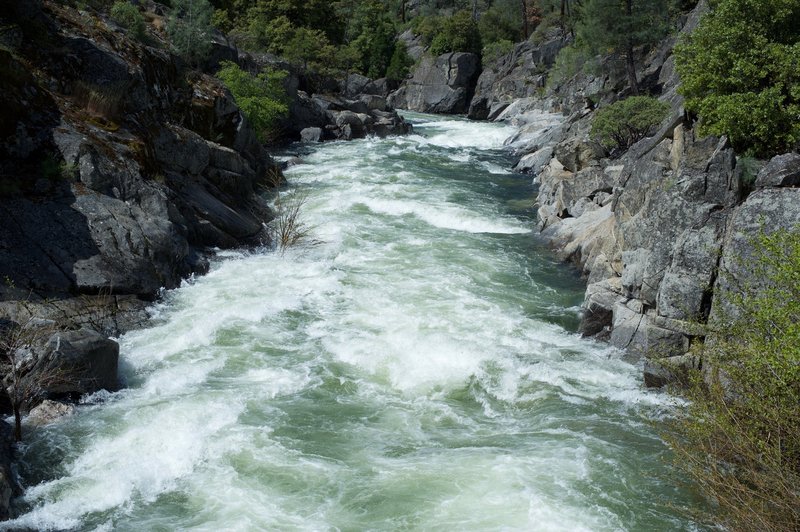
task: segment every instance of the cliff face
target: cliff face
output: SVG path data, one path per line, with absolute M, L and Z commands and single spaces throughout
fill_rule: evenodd
M 538 184 L 538 209 L 541 234 L 552 243 L 559 256 L 578 265 L 588 278 L 582 332 L 586 335 L 604 338 L 636 357 L 645 357 L 645 382 L 659 386 L 675 378 L 680 369 L 669 371 L 659 359 L 668 359 L 671 368 L 702 365 L 693 344 L 703 341 L 703 324 L 718 311 L 719 296 L 733 279 L 748 282 L 747 273 L 737 258 L 750 256 L 750 240 L 761 230 L 791 229 L 800 222 L 800 191 L 796 177 L 800 172 L 800 156 L 793 154 L 777 157 L 764 167 L 755 182 L 725 138 L 698 137 L 686 117 L 671 54 L 676 39 L 672 37 L 640 61 L 642 84 L 670 104 L 670 111 L 655 135 L 632 146 L 622 157 L 610 161 L 589 137 L 594 104 L 613 101 L 626 93 L 624 74 L 607 68 L 599 75 L 580 75 L 533 97 L 525 90 L 509 106 L 508 95 L 479 91 L 475 98 L 487 102 L 481 105 L 495 112 L 498 120 L 509 120 L 520 125 L 520 134 L 509 141 L 521 158 L 517 170 L 533 173 Z M 703 1 L 688 18 L 683 31 L 692 31 L 706 7 Z M 515 69 L 505 73 L 506 87 L 525 73 Z M 529 72 L 532 83 L 539 74 Z
M 2 196 L 0 200 L 0 276 L 0 300 L 44 297 L 60 299 L 69 296 L 103 294 L 152 299 L 161 287 L 174 288 L 184 276 L 204 268 L 203 250 L 213 247 L 225 248 L 262 242 L 266 236 L 262 227 L 270 213 L 256 193 L 278 171 L 228 93 L 214 78 L 187 67 L 170 52 L 157 31 L 158 16 L 142 42 L 131 38 L 110 20 L 52 2 L 24 2 L 5 12 L 5 45 L 1 51 L 3 113 L 0 122 Z

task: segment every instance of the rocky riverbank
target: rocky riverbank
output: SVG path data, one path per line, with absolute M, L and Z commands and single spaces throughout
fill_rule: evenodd
M 485 67 L 475 86 L 469 108 L 470 117 L 506 121 L 519 127 L 519 132 L 507 141 L 520 159 L 515 170 L 531 174 L 538 185 L 537 205 L 540 231 L 562 259 L 576 264 L 588 279 L 581 330 L 584 335 L 601 338 L 645 361 L 644 378 L 647 385 L 660 386 L 680 378 L 684 367 L 702 367 L 699 347 L 705 340 L 705 325 L 718 311 L 720 296 L 731 283 L 749 283 L 748 273 L 739 258 L 751 255 L 751 239 L 762 230 L 793 229 L 800 221 L 800 155 L 792 152 L 761 163 L 744 159 L 732 149 L 725 138 L 699 137 L 684 109 L 672 53 L 679 33 L 638 59 L 641 89 L 670 104 L 670 111 L 653 136 L 639 141 L 614 160 L 589 136 L 594 110 L 629 94 L 625 73 L 609 58 L 600 58 L 602 66 L 598 74 L 580 74 L 559 81 L 547 80 L 557 52 L 570 41 L 556 34 L 539 44 L 521 43 L 510 53 Z M 417 81 L 433 78 L 424 61 L 394 99 L 407 102 L 431 101 L 438 88 Z M 702 1 L 684 20 L 680 33 L 692 31 L 708 6 Z M 456 78 L 451 69 L 437 68 L 443 83 Z M 464 112 L 463 105 L 450 107 L 449 112 Z M 444 56 L 433 60 L 434 65 L 444 64 Z M 410 106 L 430 111 L 430 106 Z
M 0 119 L 0 290 L 0 324 L 6 390 L 13 375 L 23 378 L 27 392 L 21 405 L 24 413 L 46 397 L 68 401 L 102 389 L 117 390 L 118 344 L 108 338 L 143 325 L 149 319 L 146 309 L 164 289 L 174 288 L 191 275 L 204 273 L 215 250 L 270 244 L 266 224 L 274 216 L 267 204 L 270 189 L 282 183 L 281 166 L 273 160 L 224 86 L 213 75 L 221 60 L 234 60 L 253 72 L 266 67 L 285 67 L 289 72 L 285 86 L 292 105 L 280 136 L 288 140 L 322 141 L 408 133 L 410 126 L 386 105 L 389 85 L 352 76 L 323 95 L 311 91 L 323 85 L 273 58 L 239 53 L 222 34 L 215 35 L 211 56 L 204 65 L 189 65 L 171 51 L 164 30 L 168 9 L 154 2 L 140 3 L 147 22 L 144 36 L 135 37 L 104 14 L 47 0 L 13 2 L 3 14 L 0 35 L 0 79 L 4 112 Z M 0 518 L 8 517 L 11 496 L 19 492 L 9 468 L 8 427 L 0 421 Z M 2 413 L 10 414 L 12 399 L 0 393 Z

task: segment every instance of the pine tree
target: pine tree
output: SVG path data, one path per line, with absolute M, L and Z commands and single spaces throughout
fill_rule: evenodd
M 583 6 L 581 20 L 578 30 L 580 38 L 596 53 L 612 52 L 624 56 L 630 86 L 632 94 L 639 94 L 635 63 L 635 50 L 638 46 L 654 44 L 667 33 L 667 11 L 668 3 L 661 0 L 586 0 Z

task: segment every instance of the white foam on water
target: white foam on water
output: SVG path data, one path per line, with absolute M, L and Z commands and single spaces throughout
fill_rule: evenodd
M 309 192 L 305 215 L 321 244 L 280 253 L 225 253 L 209 274 L 166 294 L 152 327 L 120 338 L 123 375 L 132 387 L 115 394 L 99 395 L 75 415 L 37 434 L 35 446 L 66 439 L 64 474 L 31 487 L 25 495 L 26 513 L 1 527 L 25 526 L 37 529 L 372 530 L 609 530 L 657 528 L 676 518 L 628 523 L 626 515 L 653 515 L 659 487 L 637 475 L 662 448 L 642 419 L 642 412 L 670 406 L 667 397 L 643 390 L 638 368 L 622 361 L 615 352 L 532 316 L 519 301 L 534 301 L 557 317 L 572 312 L 560 303 L 558 290 L 528 277 L 528 257 L 501 246 L 529 231 L 530 222 L 505 215 L 486 191 L 493 167 L 482 163 L 481 150 L 496 150 L 509 132 L 504 126 L 431 118 L 407 138 L 323 144 L 287 173 L 300 190 Z M 461 163 L 458 179 L 438 178 L 430 168 Z M 629 449 L 618 440 L 636 441 Z
M 420 202 L 391 200 L 387 199 L 371 199 L 365 198 L 362 202 L 374 212 L 396 216 L 400 216 L 412 214 L 429 224 L 438 228 L 477 233 L 520 234 L 530 232 L 530 228 L 523 226 L 520 222 L 509 220 L 505 223 L 498 215 L 498 219 L 487 219 L 476 216 L 468 210 L 458 206 L 441 204 L 434 209 Z

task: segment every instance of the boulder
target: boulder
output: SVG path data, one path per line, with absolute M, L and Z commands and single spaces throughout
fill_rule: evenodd
M 301 141 L 306 142 L 321 142 L 323 139 L 323 130 L 318 127 L 304 128 L 300 133 Z
M 522 156 L 514 168 L 514 171 L 522 173 L 527 173 L 537 175 L 551 159 L 553 152 L 552 147 L 546 146 L 532 153 Z
M 599 282 L 590 284 L 587 287 L 585 300 L 582 306 L 583 311 L 580 329 L 582 336 L 595 336 L 604 332 L 609 333 L 613 322 L 613 307 L 622 295 L 622 287 L 618 278 L 610 278 Z
M 470 102 L 468 116 L 474 119 L 487 119 L 494 120 L 502 107 L 517 99 L 538 96 L 546 82 L 546 69 L 553 65 L 558 52 L 568 41 L 557 35 L 543 43 L 538 45 L 528 41 L 516 44 L 510 52 L 485 65 L 476 85 L 475 94 Z
M 36 426 L 43 426 L 54 422 L 73 413 L 76 407 L 72 404 L 49 400 L 45 400 L 30 411 L 27 417 L 27 423 Z
M 690 372 L 702 369 L 702 361 L 699 356 L 688 353 L 684 354 L 660 359 L 645 358 L 643 374 L 645 385 L 652 388 L 659 388 L 672 384 L 685 385 L 688 381 Z
M 87 394 L 102 390 L 114 391 L 118 389 L 118 370 L 119 344 L 93 330 L 84 328 L 79 330 L 57 332 L 51 336 L 36 357 L 36 361 L 31 370 L 25 374 L 23 378 L 43 383 L 43 391 L 48 395 L 71 394 Z
M 466 113 L 474 90 L 474 85 L 480 70 L 480 60 L 475 54 L 460 52 L 446 54 L 436 57 L 424 56 L 414 71 L 413 75 L 400 90 L 393 93 L 389 103 L 393 106 L 421 112 L 448 114 Z
M 800 186 L 800 154 L 796 153 L 788 153 L 773 157 L 766 166 L 761 169 L 758 174 L 755 183 L 756 188 L 771 187 L 795 187 Z
M 159 130 L 159 134 L 154 137 L 153 144 L 156 158 L 165 168 L 180 173 L 184 172 L 194 175 L 198 175 L 209 165 L 210 153 L 208 145 L 204 139 L 196 133 L 177 126 L 169 126 Z

